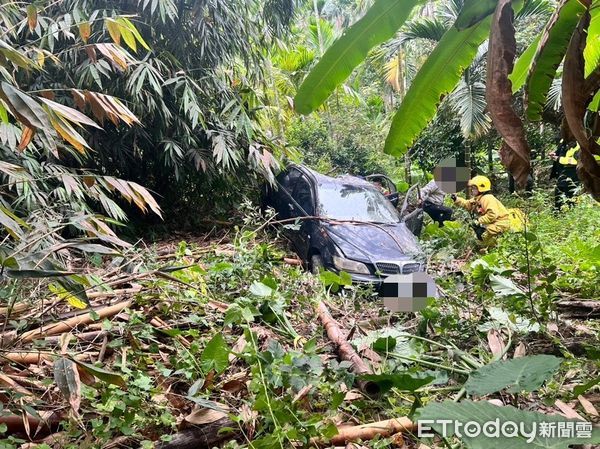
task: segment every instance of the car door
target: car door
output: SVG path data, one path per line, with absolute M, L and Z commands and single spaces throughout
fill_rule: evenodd
M 294 241 L 297 251 L 301 258 L 306 259 L 310 248 L 312 232 L 316 221 L 306 218 L 315 216 L 315 199 L 311 182 L 302 174 L 296 181 L 292 195 L 295 201 L 294 208 L 295 217 L 302 219 L 298 222 L 299 228 L 298 232 L 294 236 Z

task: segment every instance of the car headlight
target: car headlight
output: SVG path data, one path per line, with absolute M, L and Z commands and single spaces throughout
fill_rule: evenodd
M 338 270 L 356 273 L 365 274 L 370 274 L 370 272 L 366 265 L 363 263 L 355 261 L 341 257 L 333 256 L 333 261 L 334 265 Z

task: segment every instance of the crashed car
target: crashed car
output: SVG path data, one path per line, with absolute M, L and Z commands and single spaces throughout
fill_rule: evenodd
M 298 255 L 314 273 L 323 268 L 336 272 L 344 271 L 350 274 L 354 282 L 380 284 L 387 275 L 406 274 L 425 270 L 424 255 L 417 240 L 402 220 L 397 210 L 378 188 L 366 180 L 351 176 L 335 178 L 323 175 L 301 165 L 291 165 L 276 177 L 274 185 L 267 187 L 263 199 L 263 205 L 274 209 Z

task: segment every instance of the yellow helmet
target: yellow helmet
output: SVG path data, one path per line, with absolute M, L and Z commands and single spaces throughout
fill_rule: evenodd
M 477 187 L 479 192 L 482 193 L 487 192 L 491 190 L 491 182 L 487 177 L 483 176 L 475 176 L 468 182 L 468 186 L 475 186 Z

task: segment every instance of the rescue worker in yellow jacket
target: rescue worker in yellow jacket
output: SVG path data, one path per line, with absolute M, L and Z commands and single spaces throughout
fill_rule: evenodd
M 495 245 L 497 236 L 510 229 L 509 213 L 505 206 L 491 193 L 491 182 L 487 177 L 481 176 L 476 176 L 468 182 L 472 198 L 468 200 L 458 197 L 454 193 L 451 197 L 456 205 L 478 215 L 473 227 L 482 246 L 489 247 Z
M 555 190 L 555 210 L 560 211 L 564 205 L 571 207 L 576 203 L 574 197 L 580 183 L 577 173 L 577 159 L 579 156 L 580 147 L 577 145 L 569 147 L 562 139 L 556 151 L 549 155 L 554 161 L 550 177 L 557 179 Z

